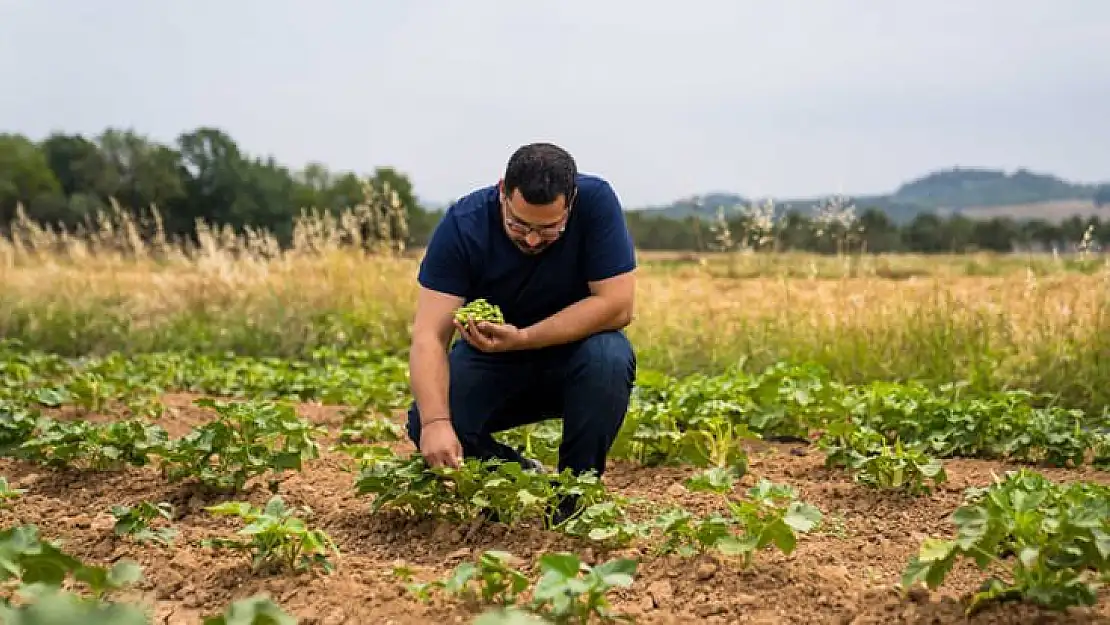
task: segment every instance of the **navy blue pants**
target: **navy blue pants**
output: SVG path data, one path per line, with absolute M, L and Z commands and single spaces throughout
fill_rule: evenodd
M 554 418 L 562 419 L 563 433 L 559 453 L 559 472 L 567 468 L 578 474 L 591 470 L 600 475 L 604 473 L 607 455 L 624 420 L 636 372 L 636 358 L 630 342 L 621 331 L 604 331 L 577 342 L 533 352 L 483 353 L 460 339 L 449 351 L 449 407 L 452 423 L 465 457 L 522 462 L 522 458 L 516 450 L 493 439 L 492 434 L 512 428 Z M 414 401 L 409 411 L 408 436 L 419 448 L 421 419 Z

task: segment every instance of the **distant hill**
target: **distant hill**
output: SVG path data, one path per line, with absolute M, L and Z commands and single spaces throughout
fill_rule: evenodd
M 921 212 L 963 213 L 971 217 L 1001 216 L 1008 215 L 1024 219 L 1040 217 L 1054 221 L 1072 214 L 1088 214 L 1096 211 L 1094 199 L 1101 185 L 1073 183 L 1051 175 L 1036 173 L 1021 168 L 1011 174 L 1001 170 L 956 167 L 931 173 L 905 183 L 889 194 L 852 197 L 858 212 L 871 208 L 881 208 L 893 221 L 905 223 Z M 746 197 L 736 194 L 714 193 L 682 199 L 664 206 L 650 206 L 636 210 L 646 215 L 661 215 L 673 218 L 684 218 L 692 215 L 713 218 L 721 206 L 727 210 L 749 203 Z M 776 206 L 808 213 L 817 202 L 818 198 L 792 199 L 775 198 Z M 1103 185 L 1101 195 L 1105 196 L 1110 185 Z M 1060 209 L 1073 211 L 1067 215 L 1060 215 Z

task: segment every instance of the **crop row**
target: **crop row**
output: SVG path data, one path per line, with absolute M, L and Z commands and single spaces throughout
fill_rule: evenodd
M 1019 390 L 969 394 L 961 383 L 932 387 L 916 382 L 846 385 L 830 379 L 826 370 L 815 366 L 781 363 L 754 374 L 737 367 L 714 375 L 697 374 L 678 379 L 653 371 L 642 371 L 613 456 L 653 464 L 680 461 L 708 467 L 739 463 L 732 441 L 749 438 L 808 441 L 824 433 L 823 445 L 869 449 L 868 458 L 887 445 L 886 455 L 913 454 L 917 457 L 970 457 L 1073 467 L 1088 461 L 1104 465 L 1110 456 L 1110 413 L 1091 415 L 1051 404 L 1050 399 Z M 308 362 L 163 353 L 127 357 L 117 354 L 77 361 L 20 349 L 18 342 L 0 342 L 0 397 L 51 406 L 70 404 L 91 412 L 120 411 L 135 416 L 156 416 L 163 410 L 158 399 L 164 390 L 183 390 L 218 396 L 285 399 L 347 405 L 352 415 L 396 410 L 409 402 L 407 364 L 399 357 L 368 352 L 320 350 Z M 554 460 L 560 434 L 556 423 L 549 422 L 501 434 L 501 438 L 549 461 Z M 840 453 L 837 463 L 866 470 L 863 459 Z
M 0 354 L 0 454 L 45 465 L 105 470 L 158 463 L 168 481 L 193 480 L 214 490 L 239 491 L 250 479 L 302 468 L 304 461 L 319 457 L 323 429 L 299 417 L 291 405 L 258 397 L 354 404 L 335 449 L 351 456 L 361 467 L 354 484 L 359 495 L 373 495 L 373 510 L 463 520 L 485 517 L 509 523 L 531 520 L 548 529 L 616 546 L 649 541 L 653 552 L 689 555 L 711 550 L 750 566 L 754 555 L 768 546 L 792 553 L 799 536 L 821 525 L 822 511 L 798 499 L 789 487 L 760 480 L 741 497 L 733 497 L 736 483 L 747 472 L 747 458 L 739 442 L 748 439 L 812 441 L 825 453 L 826 464 L 851 471 L 858 481 L 876 487 L 918 493 L 945 479 L 943 459 L 961 455 L 1060 466 L 1110 462 L 1106 419 L 1058 407 L 1019 391 L 964 396 L 959 385 L 937 388 L 911 383 L 850 386 L 834 382 L 819 368 L 782 364 L 752 375 L 739 369 L 676 379 L 650 372 L 642 373 L 613 455 L 647 464 L 686 464 L 704 468 L 684 482 L 688 489 L 718 493 L 721 512 L 698 517 L 679 507 L 645 517 L 629 513 L 636 503 L 610 493 L 592 476 L 538 474 L 511 463 L 467 462 L 461 469 L 428 469 L 417 454 L 402 458 L 385 446 L 402 435 L 395 423 L 369 414 L 405 405 L 404 363 L 388 356 L 326 352 L 307 363 L 163 354 L 127 359 L 117 356 L 73 362 L 8 346 Z M 973 492 L 953 517 L 959 536 L 951 543 L 928 540 L 906 569 L 905 586 L 922 580 L 935 588 L 958 557 L 969 557 L 982 567 L 1002 565 L 1011 569 L 1010 582 L 991 580 L 971 604 L 973 608 L 989 600 L 1018 597 L 1056 608 L 1094 602 L 1094 575 L 1107 576 L 1110 547 L 1110 500 L 1104 488 L 1085 484 L 1061 487 L 1024 470 L 1001 479 L 984 492 Z M 323 553 L 335 547 L 326 534 L 291 521 L 275 521 L 281 529 L 268 547 L 226 540 L 212 544 L 247 549 L 260 567 L 276 558 L 292 566 L 330 564 Z M 185 389 L 217 395 L 257 397 L 247 401 L 196 400 L 215 412 L 215 418 L 173 441 L 157 423 L 162 389 Z M 553 460 L 561 433 L 550 423 L 501 435 L 533 456 Z M 166 529 L 149 530 L 149 523 L 162 509 L 147 503 L 115 509 L 119 523 L 149 540 L 170 539 Z M 68 403 L 96 411 L 125 408 L 112 423 L 50 419 L 40 409 Z M 208 510 L 252 519 L 286 519 L 283 512 L 233 503 Z M 570 495 L 577 499 L 575 514 L 556 523 L 550 511 Z M 585 605 L 604 606 L 583 590 Z
M 662 532 L 653 552 L 687 556 L 711 550 L 749 567 L 755 554 L 770 546 L 791 554 L 800 536 L 819 526 L 824 516 L 816 507 L 797 500 L 792 488 L 762 479 L 741 498 L 733 498 L 733 478 L 717 468 L 686 479 L 687 489 L 719 493 L 728 513 L 698 517 L 678 507 L 641 523 L 626 519 L 619 498 L 608 497 L 598 482 L 589 477 L 543 474 L 509 463 L 468 461 L 460 469 L 429 469 L 378 446 L 365 453 L 356 486 L 360 494 L 374 493 L 374 511 L 388 508 L 414 515 L 470 520 L 487 513 L 509 523 L 544 515 L 547 505 L 572 492 L 585 500 L 565 527 L 546 527 L 591 539 L 622 544 Z M 1089 483 L 1056 484 L 1035 472 L 1023 470 L 998 478 L 989 487 L 968 489 L 964 505 L 952 514 L 957 536 L 949 540 L 926 538 L 903 572 L 902 585 L 905 590 L 920 582 L 937 589 L 959 559 L 971 560 L 982 570 L 1007 570 L 1007 575 L 988 578 L 967 604 L 969 614 L 994 601 L 1027 600 L 1052 609 L 1095 604 L 1099 587 L 1110 578 L 1110 488 Z M 591 567 L 570 553 L 548 553 L 538 557 L 540 577 L 533 588 L 525 572 L 513 567 L 511 553 L 485 552 L 474 562 L 464 562 L 445 579 L 408 584 L 415 598 L 424 600 L 437 590 L 481 607 L 497 607 L 475 622 L 492 623 L 524 622 L 530 612 L 556 623 L 584 622 L 591 616 L 611 616 L 606 592 L 631 585 L 638 561 L 622 557 Z M 105 594 L 140 579 L 137 566 L 123 561 L 108 569 L 87 566 L 38 538 L 35 526 L 19 526 L 0 534 L 0 560 L 5 580 L 19 582 L 14 594 L 0 601 L 0 614 L 13 623 L 98 622 L 149 623 L 138 607 L 104 601 Z M 202 545 L 241 551 L 250 558 L 252 572 L 295 571 L 316 567 L 331 573 L 339 549 L 325 531 L 307 524 L 308 508 L 288 508 L 277 494 L 261 508 L 237 500 L 206 507 L 209 514 L 239 517 L 242 525 L 237 538 L 208 538 Z M 167 521 L 173 516 L 168 504 L 143 502 L 133 506 L 112 506 L 116 535 L 171 545 L 175 536 L 172 526 L 153 527 L 160 517 Z M 260 596 L 238 602 L 223 616 L 210 617 L 204 625 L 294 623 L 268 599 Z M 66 575 L 90 587 L 91 599 L 60 591 Z M 0 496 L 7 503 L 23 493 L 4 484 Z M 81 620 L 38 620 L 48 613 Z M 411 581 L 411 572 L 400 569 L 393 572 Z

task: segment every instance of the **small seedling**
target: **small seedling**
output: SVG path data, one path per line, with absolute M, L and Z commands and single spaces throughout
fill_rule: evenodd
M 168 520 L 172 520 L 172 505 L 166 502 L 155 504 L 146 501 L 142 501 L 134 507 L 122 505 L 111 506 L 110 512 L 116 520 L 114 530 L 117 536 L 132 535 L 139 544 L 151 541 L 158 542 L 167 546 L 171 545 L 178 531 L 173 528 L 166 528 L 152 529 L 149 522 L 159 516 Z
M 205 617 L 202 625 L 296 625 L 297 619 L 284 612 L 273 600 L 263 595 L 259 595 L 232 602 L 221 615 Z
M 287 509 L 281 496 L 273 496 L 262 510 L 246 502 L 233 501 L 205 508 L 211 513 L 220 516 L 238 516 L 248 525 L 238 532 L 251 538 L 246 541 L 217 538 L 204 541 L 204 546 L 223 547 L 247 551 L 252 555 L 252 572 L 256 573 L 265 568 L 282 566 L 293 571 L 302 571 L 318 564 L 328 573 L 334 571 L 334 566 L 327 556 L 328 552 L 338 555 L 338 548 L 330 537 L 322 530 L 308 528 L 304 520 L 295 515 L 299 512 L 307 516 L 312 513 L 307 507 Z
M 439 589 L 450 595 L 459 596 L 465 600 L 479 603 L 483 605 L 498 604 L 505 606 L 515 605 L 518 597 L 529 586 L 529 581 L 523 573 L 511 567 L 510 563 L 513 559 L 510 553 L 500 551 L 487 551 L 482 553 L 476 562 L 464 562 L 458 565 L 447 578 L 426 583 L 411 583 L 408 589 L 421 600 L 429 600 L 432 589 Z
M 552 553 L 540 556 L 538 565 L 542 574 L 535 587 L 530 607 L 537 613 L 551 618 L 558 623 L 587 623 L 593 615 L 603 620 L 611 620 L 619 617 L 612 610 L 606 594 L 615 587 L 629 588 L 632 584 L 638 563 L 635 559 L 614 559 L 594 567 L 587 565 L 572 553 Z
M 9 501 L 20 498 L 26 491 L 26 489 L 13 489 L 5 476 L 0 476 L 0 508 L 5 508 L 10 505 Z

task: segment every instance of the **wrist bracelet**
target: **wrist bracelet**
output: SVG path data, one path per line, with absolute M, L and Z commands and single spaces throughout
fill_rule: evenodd
M 421 422 L 421 426 L 422 428 L 434 423 L 441 421 L 450 421 L 450 417 L 448 416 L 446 417 L 439 417 L 431 419 L 425 422 Z

